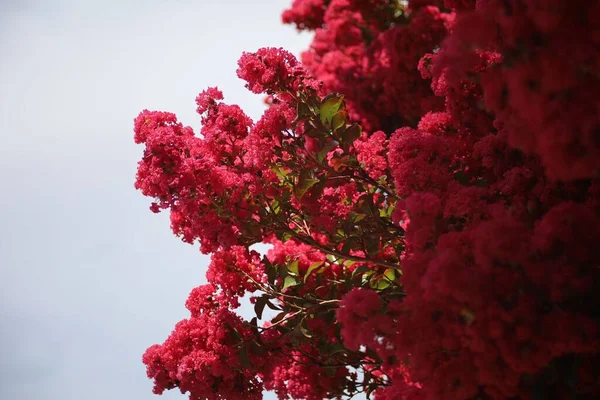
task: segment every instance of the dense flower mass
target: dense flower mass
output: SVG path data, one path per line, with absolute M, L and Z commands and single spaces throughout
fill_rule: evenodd
M 599 399 L 600 393 L 600 161 L 600 2 L 577 0 L 294 0 L 282 19 L 298 29 L 314 31 L 314 41 L 300 61 L 282 48 L 265 48 L 240 56 L 237 73 L 251 92 L 267 96 L 268 110 L 254 122 L 238 106 L 226 104 L 218 88 L 205 89 L 196 100 L 202 124 L 199 136 L 167 112 L 144 111 L 134 120 L 135 142 L 146 145 L 135 186 L 152 199 L 151 211 L 170 210 L 172 232 L 213 256 L 206 275 L 209 283 L 193 290 L 186 304 L 192 317 L 180 322 L 164 344 L 151 346 L 142 357 L 157 394 L 176 387 L 196 399 L 259 399 L 263 390 L 273 390 L 278 397 L 310 400 L 346 398 L 362 392 L 379 400 L 476 400 Z M 233 312 L 248 295 L 256 316 L 247 322 Z M 260 242 L 271 246 L 264 258 L 249 247 Z
M 192 317 L 178 323 L 169 338 L 161 345 L 156 345 L 149 347 L 142 358 L 147 367 L 148 376 L 153 378 L 155 382 L 154 392 L 161 395 L 165 389 L 177 387 L 183 392 L 192 392 L 193 398 L 204 399 L 262 399 L 262 386 L 252 370 L 244 363 L 240 353 L 246 350 L 237 344 L 247 335 L 239 317 L 226 308 L 216 306 L 202 289 L 191 294 L 188 304 L 195 303 L 202 311 L 192 313 Z M 205 298 L 191 299 L 200 295 Z

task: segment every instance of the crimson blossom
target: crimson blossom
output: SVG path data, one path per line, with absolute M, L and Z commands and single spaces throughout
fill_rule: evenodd
M 135 142 L 145 146 L 135 186 L 153 200 L 151 211 L 170 210 L 172 232 L 212 256 L 207 272 L 208 283 L 193 290 L 186 304 L 191 316 L 179 323 L 163 344 L 151 346 L 142 357 L 156 394 L 176 387 L 193 399 L 260 399 L 264 390 L 273 390 L 279 397 L 312 400 L 351 397 L 361 392 L 378 400 L 596 399 L 600 397 L 600 137 L 600 0 L 294 0 L 282 21 L 315 33 L 313 42 L 300 61 L 284 49 L 266 48 L 240 56 L 237 73 L 251 92 L 267 96 L 268 109 L 254 122 L 238 106 L 225 103 L 223 93 L 215 87 L 204 90 L 196 100 L 202 126 L 198 136 L 171 113 L 145 110 L 134 120 Z M 248 321 L 234 313 L 244 295 L 253 303 L 256 316 Z M 250 248 L 259 242 L 271 246 L 265 257 Z

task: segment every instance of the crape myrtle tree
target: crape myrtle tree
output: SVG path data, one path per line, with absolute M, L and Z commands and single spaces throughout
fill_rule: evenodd
M 225 103 L 223 94 L 215 87 L 206 89 L 195 99 L 203 126 L 198 136 L 169 112 L 143 111 L 135 121 L 135 141 L 146 146 L 135 186 L 153 200 L 151 211 L 169 210 L 173 233 L 212 256 L 206 275 L 209 283 L 193 290 L 186 303 L 191 317 L 178 323 L 164 343 L 149 347 L 142 358 L 157 394 L 176 387 L 192 399 L 260 399 L 264 390 L 274 390 L 281 399 L 347 398 L 362 392 L 378 400 L 545 399 L 597 399 L 600 395 L 600 0 L 295 0 L 282 19 L 302 30 L 314 31 L 314 41 L 299 61 L 283 49 L 267 48 L 241 55 L 237 74 L 252 92 L 266 96 L 269 107 L 258 121 L 252 121 L 238 106 Z M 234 312 L 242 296 L 249 296 L 257 316 L 247 321 Z M 249 247 L 260 242 L 271 246 L 264 258 Z

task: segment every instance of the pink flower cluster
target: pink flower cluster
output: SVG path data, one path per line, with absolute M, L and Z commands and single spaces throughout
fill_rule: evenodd
M 142 360 L 146 364 L 148 376 L 155 380 L 154 394 L 162 394 L 165 389 L 179 388 L 182 393 L 189 392 L 194 394 L 192 398 L 213 400 L 224 399 L 261 399 L 263 387 L 249 366 L 244 366 L 236 347 L 240 338 L 248 335 L 239 317 L 226 308 L 217 306 L 214 301 L 211 284 L 192 292 L 187 304 L 192 311 L 192 317 L 179 322 L 172 333 L 162 345 L 154 345 L 147 349 Z M 234 331 L 238 332 L 236 337 Z
M 495 126 L 499 131 L 508 133 L 509 144 L 525 152 L 538 155 L 549 177 L 564 180 L 583 179 L 595 176 L 600 167 L 600 145 L 598 141 L 600 122 L 600 106 L 597 95 L 600 85 L 600 79 L 596 72 L 600 65 L 598 46 L 600 3 L 584 1 L 541 1 L 533 0 L 511 1 L 480 1 L 475 12 L 461 14 L 441 54 L 437 69 L 449 68 L 457 77 L 473 72 L 480 73 L 481 86 L 485 94 L 484 103 L 495 115 Z M 485 73 L 475 68 L 478 52 L 492 51 L 500 57 Z
M 438 8 L 427 5 L 410 3 L 409 8 L 402 8 L 396 1 L 376 0 L 340 0 L 322 1 L 295 1 L 290 9 L 284 13 L 284 22 L 294 22 L 298 28 L 315 30 L 315 37 L 310 49 L 302 54 L 302 63 L 316 79 L 323 80 L 325 92 L 339 92 L 345 94 L 351 119 L 358 121 L 368 130 L 382 129 L 389 132 L 401 126 L 414 126 L 422 115 L 432 110 L 440 110 L 443 105 L 442 99 L 435 97 L 427 82 L 422 79 L 416 67 L 422 55 L 435 49 L 444 37 L 453 18 L 453 14 L 443 13 Z

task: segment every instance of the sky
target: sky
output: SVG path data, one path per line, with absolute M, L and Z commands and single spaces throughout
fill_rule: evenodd
M 199 129 L 194 99 L 205 87 L 218 85 L 228 103 L 240 105 L 253 119 L 260 116 L 264 108 L 261 97 L 248 92 L 235 74 L 240 53 L 268 46 L 284 47 L 296 54 L 309 46 L 310 35 L 300 35 L 291 27 L 280 24 L 280 13 L 291 1 L 123 0 L 0 0 L 0 211 L 0 399 L 35 400 L 162 399 L 152 394 L 152 382 L 146 378 L 141 356 L 147 346 L 164 341 L 177 321 L 187 316 L 184 303 L 190 290 L 203 282 L 208 258 L 171 234 L 167 214 L 155 215 L 148 210 L 149 200 L 133 189 L 136 166 L 143 149 L 133 143 L 133 119 L 144 108 L 175 112 L 183 123 Z M 171 391 L 163 399 L 186 399 L 179 392 Z

